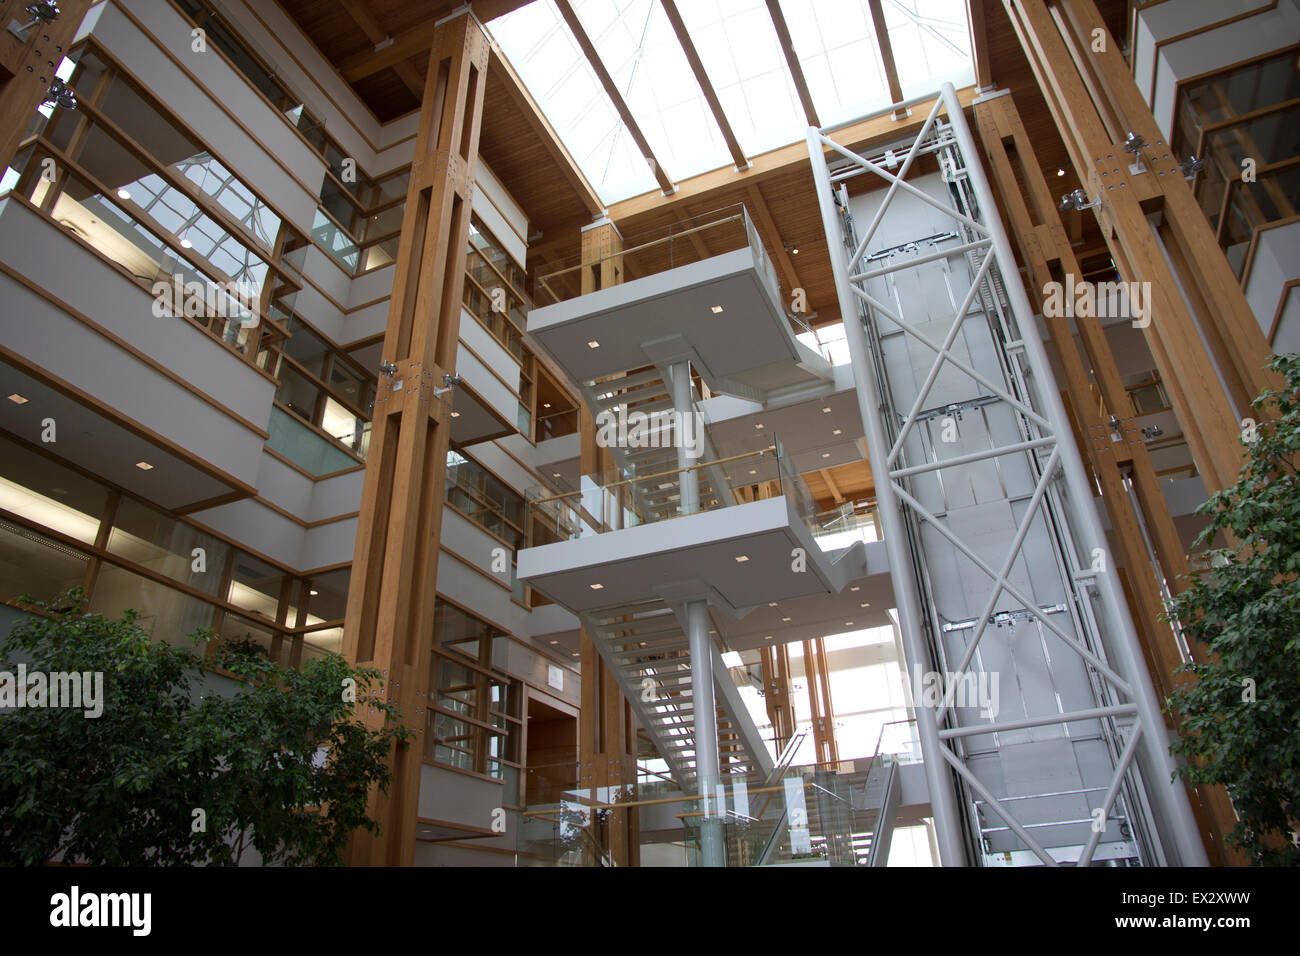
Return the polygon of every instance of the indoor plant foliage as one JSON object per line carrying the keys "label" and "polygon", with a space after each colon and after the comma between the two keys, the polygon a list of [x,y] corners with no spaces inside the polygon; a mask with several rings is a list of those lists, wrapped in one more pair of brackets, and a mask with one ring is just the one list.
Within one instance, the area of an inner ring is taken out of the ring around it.
{"label": "indoor plant foliage", "polygon": [[[405,736],[389,703],[371,698],[379,673],[352,668],[337,654],[305,662],[300,671],[281,667],[262,656],[231,650],[214,661],[232,680],[206,677],[200,653],[151,640],[128,610],[119,621],[86,613],[79,590],[50,605],[23,601],[42,613],[21,620],[0,643],[0,669],[13,673],[20,659],[28,672],[103,673],[103,713],[95,719],[69,707],[23,708],[0,714],[0,865],[38,865],[53,861],[111,865],[237,865],[254,848],[266,864],[337,864],[353,831],[379,827],[367,814],[367,797],[374,784],[386,790],[390,776],[388,758],[394,738]],[[389,718],[380,729],[368,728],[357,713],[363,704]],[[200,648],[211,632],[193,635]]]}
{"label": "indoor plant foliage", "polygon": [[1172,749],[1189,760],[1179,771],[1194,782],[1224,785],[1240,818],[1229,839],[1260,865],[1299,865],[1300,856],[1294,833],[1300,826],[1300,596],[1300,478],[1300,355],[1279,355],[1271,365],[1286,378],[1286,390],[1264,392],[1253,405],[1269,417],[1257,425],[1247,422],[1242,435],[1249,456],[1236,484],[1214,495],[1197,511],[1210,519],[1197,544],[1228,543],[1206,551],[1207,569],[1194,574],[1189,587],[1173,601],[1172,610],[1190,642],[1201,642],[1208,653],[1200,655],[1206,662],[1184,666],[1197,677],[1170,694],[1169,708],[1180,719],[1180,736]]}

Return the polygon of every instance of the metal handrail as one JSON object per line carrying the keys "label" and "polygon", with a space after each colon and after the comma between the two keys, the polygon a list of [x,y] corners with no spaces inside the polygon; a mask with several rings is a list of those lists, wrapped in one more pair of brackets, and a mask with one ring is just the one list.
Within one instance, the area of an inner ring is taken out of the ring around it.
{"label": "metal handrail", "polygon": [[[736,455],[649,475],[639,476],[608,483],[599,486],[602,490],[606,490],[628,484],[647,481],[695,470],[712,467],[734,461],[752,457],[760,457],[770,452],[776,453],[776,445],[770,445],[764,448]],[[580,489],[545,497],[530,499],[529,504],[535,505],[589,493]]]}

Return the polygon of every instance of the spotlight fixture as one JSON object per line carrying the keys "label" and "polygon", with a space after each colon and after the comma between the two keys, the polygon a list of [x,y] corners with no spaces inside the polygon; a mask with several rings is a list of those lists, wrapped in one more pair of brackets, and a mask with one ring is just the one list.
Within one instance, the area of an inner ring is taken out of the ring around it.
{"label": "spotlight fixture", "polygon": [[320,592],[316,589],[310,589],[309,591],[309,595],[312,596],[317,596]]}
{"label": "spotlight fixture", "polygon": [[789,243],[784,243],[783,246],[786,252],[790,253],[792,255],[798,255],[799,249],[797,245]]}
{"label": "spotlight fixture", "polygon": [[10,28],[11,32],[18,36],[22,35],[39,23],[49,24],[57,20],[61,12],[56,2],[36,2],[27,4],[24,8],[27,15],[32,18],[28,23]]}
{"label": "spotlight fixture", "polygon": [[1085,192],[1081,189],[1077,189],[1070,193],[1063,194],[1061,198],[1060,207],[1061,211],[1081,210],[1095,207],[1100,205],[1100,200],[1090,202]]}
{"label": "spotlight fixture", "polygon": [[444,386],[440,389],[436,388],[433,391],[435,397],[440,397],[448,392],[461,385],[462,381],[460,377],[448,373],[444,373],[442,381]]}
{"label": "spotlight fixture", "polygon": [[389,379],[393,378],[397,370],[396,363],[384,360],[381,360],[379,367],[380,374]]}
{"label": "spotlight fixture", "polygon": [[1205,167],[1206,161],[1193,155],[1189,155],[1188,159],[1179,164],[1179,168],[1186,179],[1190,180],[1194,178],[1196,174]]}
{"label": "spotlight fixture", "polygon": [[67,86],[61,78],[56,77],[51,83],[46,93],[43,103],[65,109],[74,110],[78,107],[75,93],[71,87]]}
{"label": "spotlight fixture", "polygon": [[1056,175],[1059,177],[1063,177],[1067,174],[1064,168],[1058,168]]}
{"label": "spotlight fixture", "polygon": [[1146,145],[1145,139],[1139,134],[1130,131],[1126,137],[1123,149],[1136,157]]}

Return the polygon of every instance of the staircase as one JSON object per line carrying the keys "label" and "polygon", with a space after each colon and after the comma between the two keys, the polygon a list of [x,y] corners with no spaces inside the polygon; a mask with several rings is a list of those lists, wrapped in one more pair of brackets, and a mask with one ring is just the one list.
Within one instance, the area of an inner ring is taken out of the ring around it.
{"label": "staircase", "polygon": [[[694,793],[696,784],[691,665],[687,634],[675,610],[657,597],[632,604],[604,609],[583,616],[584,626],[638,717],[646,733],[668,765],[671,776],[686,793]],[[723,775],[754,772],[764,773],[771,769],[772,760],[753,723],[728,672],[715,651],[714,669],[720,758]]]}

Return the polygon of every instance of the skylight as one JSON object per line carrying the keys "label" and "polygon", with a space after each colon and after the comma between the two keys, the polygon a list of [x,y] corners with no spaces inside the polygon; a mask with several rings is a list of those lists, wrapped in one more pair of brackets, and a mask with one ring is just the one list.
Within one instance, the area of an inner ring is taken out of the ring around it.
{"label": "skylight", "polygon": [[[673,183],[734,162],[661,0],[570,0],[573,12],[662,170]],[[491,22],[489,30],[603,202],[609,204],[660,188],[652,165],[645,157],[553,0],[537,0]],[[766,0],[677,0],[676,8],[742,152],[748,157],[803,140],[808,123]],[[892,100],[867,0],[779,0],[820,124],[831,126],[889,106]],[[883,11],[904,98],[932,93],[946,80],[963,87],[974,81],[965,0],[883,0]]]}

